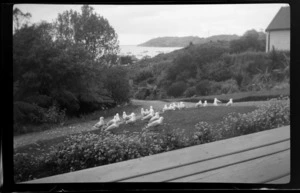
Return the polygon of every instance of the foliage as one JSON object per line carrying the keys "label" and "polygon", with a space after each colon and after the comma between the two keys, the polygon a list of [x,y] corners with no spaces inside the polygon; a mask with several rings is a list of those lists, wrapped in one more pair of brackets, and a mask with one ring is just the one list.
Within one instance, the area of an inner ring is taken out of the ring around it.
{"label": "foliage", "polygon": [[153,73],[149,70],[142,70],[138,72],[134,78],[134,81],[139,83],[140,82],[141,82],[148,79],[149,78],[153,77]]}
{"label": "foliage", "polygon": [[96,13],[92,12],[94,8],[84,4],[81,8],[81,13],[72,10],[63,12],[62,14],[59,14],[55,24],[57,32],[57,38],[70,42],[78,44],[83,44],[85,48],[91,53],[96,60],[105,64],[109,65],[116,62],[116,57],[110,57],[118,52],[118,42],[117,35],[114,30],[110,25],[107,19],[104,18]]}
{"label": "foliage", "polygon": [[37,123],[41,122],[42,118],[43,118],[41,113],[40,112],[42,111],[40,106],[39,108],[39,106],[35,104],[30,104],[25,102],[19,101],[17,101],[13,103],[14,108],[13,113],[14,111],[14,122],[24,123],[29,122]]}
{"label": "foliage", "polygon": [[167,93],[170,97],[171,96],[177,97],[182,95],[186,89],[186,84],[182,81],[177,82],[174,83],[168,88]]}
{"label": "foliage", "polygon": [[191,87],[187,88],[185,92],[184,91],[184,96],[187,97],[191,97],[195,95],[196,93],[196,87],[192,86],[194,87]]}
{"label": "foliage", "polygon": [[20,10],[18,8],[14,8],[13,13],[13,23],[14,27],[13,29],[14,33],[24,26],[27,25],[28,25],[30,17],[31,17],[31,14],[29,13],[24,13]]}
{"label": "foliage", "polygon": [[236,53],[239,52],[243,52],[248,50],[257,51],[265,51],[266,40],[265,35],[263,32],[258,32],[254,30],[247,30],[242,37],[236,40],[232,40],[230,44],[231,53],[232,52]]}
{"label": "foliage", "polygon": [[133,62],[133,56],[120,56],[120,63],[121,65],[132,64]]}
{"label": "foliage", "polygon": [[196,85],[196,88],[197,94],[205,96],[209,94],[210,90],[210,86],[211,82],[208,80],[204,80],[200,82]]}
{"label": "foliage", "polygon": [[130,91],[129,81],[127,75],[127,71],[119,66],[120,67],[115,67],[109,68],[105,70],[105,78],[104,85],[108,92],[108,94],[112,99],[118,103],[127,102],[128,102]]}
{"label": "foliage", "polygon": [[[83,5],[80,13],[72,10],[59,14],[56,21],[51,23],[44,22],[28,25],[20,20],[30,19],[30,13],[23,14],[19,9],[14,9],[14,22],[18,25],[13,35],[13,82],[14,102],[22,102],[27,104],[20,104],[26,109],[38,109],[36,113],[31,112],[31,114],[21,113],[20,106],[15,114],[16,125],[23,123],[29,124],[33,123],[56,122],[55,113],[51,115],[48,121],[43,120],[43,115],[49,114],[48,110],[56,113],[58,117],[62,116],[57,112],[64,112],[66,116],[70,117],[94,111],[100,108],[113,106],[117,102],[127,101],[130,97],[129,92],[129,88],[125,70],[107,69],[117,61],[118,44],[117,35],[106,19],[93,12],[93,8],[87,5]],[[54,102],[58,104],[57,109],[51,106]],[[34,108],[28,107],[34,105]]]}
{"label": "foliage", "polygon": [[261,131],[280,127],[286,125],[290,125],[290,103],[289,98],[280,98],[280,100],[276,99],[273,99],[266,103],[262,105],[256,110],[252,112],[243,114],[239,113],[231,113],[225,117],[223,119],[220,123],[210,124],[205,122],[201,122],[196,125],[196,130],[194,138],[196,141],[195,143],[199,144],[223,139],[239,136]]}

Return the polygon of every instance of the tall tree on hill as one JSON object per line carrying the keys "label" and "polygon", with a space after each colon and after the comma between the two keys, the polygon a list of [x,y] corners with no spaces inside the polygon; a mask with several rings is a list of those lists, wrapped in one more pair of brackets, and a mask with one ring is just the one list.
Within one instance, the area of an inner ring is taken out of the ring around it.
{"label": "tall tree on hill", "polygon": [[29,13],[24,13],[20,10],[17,8],[16,7],[13,11],[13,33],[14,33],[18,30],[23,26],[28,24],[29,22],[30,17],[31,19],[31,14]]}
{"label": "tall tree on hill", "polygon": [[94,57],[95,61],[105,64],[110,65],[116,62],[116,54],[119,52],[118,37],[113,27],[109,24],[108,20],[97,14],[93,12],[93,8],[88,5],[83,5],[81,8],[81,13],[72,10],[63,12],[63,13],[58,15],[58,17],[56,21],[57,39],[63,40],[69,44],[80,44],[84,46]]}

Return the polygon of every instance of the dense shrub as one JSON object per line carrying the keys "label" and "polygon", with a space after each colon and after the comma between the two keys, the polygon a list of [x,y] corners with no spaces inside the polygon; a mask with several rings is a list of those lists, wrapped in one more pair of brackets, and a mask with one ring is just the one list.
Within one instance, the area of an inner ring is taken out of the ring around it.
{"label": "dense shrub", "polygon": [[185,82],[181,81],[173,83],[169,88],[168,87],[167,94],[170,96],[177,97],[182,95],[186,89],[186,86]]}
{"label": "dense shrub", "polygon": [[41,107],[46,108],[50,107],[52,103],[52,98],[46,95],[32,95],[34,96],[30,96],[23,100],[26,102],[31,104],[35,103],[37,105]]}
{"label": "dense shrub", "polygon": [[[182,132],[172,132],[167,130],[163,131],[163,134],[159,134],[148,130],[144,130],[139,134],[133,134],[127,135],[123,134],[119,135],[115,135],[104,131],[99,134],[86,134],[72,135],[60,144],[51,148],[50,152],[37,157],[26,154],[15,154],[14,159],[15,182],[43,177],[46,175],[51,175],[69,172],[73,171],[107,164],[146,156],[156,154],[161,152],[168,151],[179,148],[187,145],[187,139],[182,137]],[[39,174],[35,171],[47,168],[47,173],[41,173]]]}
{"label": "dense shrub", "polygon": [[141,71],[137,73],[138,74],[134,77],[134,81],[138,83],[149,78],[153,77],[153,75],[151,71],[147,70],[141,70]]}
{"label": "dense shrub", "polygon": [[104,86],[107,90],[108,92],[108,96],[110,96],[116,103],[120,104],[124,102],[128,102],[129,101],[130,91],[129,78],[128,80],[127,70],[119,66],[117,67],[112,67],[105,70],[105,74],[106,76],[104,82]]}
{"label": "dense shrub", "polygon": [[151,94],[151,92],[148,88],[144,87],[140,87],[142,88],[138,88],[138,89],[134,95],[134,98],[143,100]]}
{"label": "dense shrub", "polygon": [[221,87],[221,93],[224,94],[235,93],[239,91],[237,83],[234,79],[229,79],[229,80],[222,82]]}
{"label": "dense shrub", "polygon": [[52,106],[47,109],[41,109],[41,114],[43,114],[42,122],[45,123],[61,123],[66,120],[66,115],[65,110],[61,110],[57,104],[55,102]]}
{"label": "dense shrub", "polygon": [[210,90],[210,83],[212,83],[208,80],[203,80],[197,84],[196,87],[197,94],[205,96],[209,94]]}
{"label": "dense shrub", "polygon": [[78,99],[77,98],[72,92],[66,90],[63,90],[59,91],[53,91],[52,95],[56,102],[57,102],[61,109],[66,109],[66,113],[69,114],[76,114],[79,109],[80,108]]}
{"label": "dense shrub", "polygon": [[260,51],[264,51],[265,49],[265,40],[266,42],[265,34],[262,32],[258,32],[254,30],[248,30],[248,31],[244,33],[244,35],[240,38],[236,40],[232,40],[230,44],[230,48],[232,52],[242,52],[248,50]]}
{"label": "dense shrub", "polygon": [[185,92],[184,91],[184,96],[187,97],[191,97],[195,95],[197,91],[196,92],[196,87],[194,86],[192,87],[187,88]]}
{"label": "dense shrub", "polygon": [[23,123],[33,122],[34,123],[40,123],[42,120],[43,119],[42,108],[35,104],[31,104],[24,102],[20,101],[16,101],[13,105],[14,105],[14,111],[13,109],[14,115],[14,122]]}
{"label": "dense shrub", "polygon": [[244,135],[265,130],[276,128],[286,125],[290,125],[290,102],[288,98],[282,98],[287,100],[280,101],[282,100],[273,99],[269,102],[260,106],[258,109],[252,112],[244,114],[236,113],[232,113],[225,117],[223,119],[220,123],[213,124],[209,124],[205,122],[200,122],[196,127],[196,132],[194,138],[199,141],[196,143],[201,143],[202,141],[207,142],[224,139],[237,136]]}

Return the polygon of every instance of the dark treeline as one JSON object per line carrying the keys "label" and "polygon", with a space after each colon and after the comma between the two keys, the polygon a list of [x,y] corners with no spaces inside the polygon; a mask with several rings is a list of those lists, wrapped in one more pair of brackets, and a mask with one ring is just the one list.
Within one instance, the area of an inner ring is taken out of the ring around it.
{"label": "dark treeline", "polygon": [[117,55],[119,49],[118,44],[118,38],[116,33],[107,20],[93,12],[93,8],[85,4],[79,12],[71,10],[58,15],[57,19],[53,23],[42,22],[37,24],[27,25],[31,15],[28,13],[23,13],[16,8],[13,13],[14,23],[13,46],[13,73],[14,103],[14,129],[16,133],[22,133],[23,124],[57,123],[70,116],[78,116],[84,113],[88,113],[98,109],[108,108],[124,102],[128,102],[130,89],[126,70],[120,66],[116,67]]}
{"label": "dark treeline", "polygon": [[254,30],[250,30],[238,39],[230,41],[213,41],[202,44],[191,44],[183,49],[166,54],[162,54],[150,59],[145,59],[132,66],[130,76],[134,81],[134,97],[141,99],[155,99],[200,96],[224,94],[247,91],[256,91],[282,88],[289,86],[289,52],[278,51],[274,50],[269,53],[265,53],[265,34]]}

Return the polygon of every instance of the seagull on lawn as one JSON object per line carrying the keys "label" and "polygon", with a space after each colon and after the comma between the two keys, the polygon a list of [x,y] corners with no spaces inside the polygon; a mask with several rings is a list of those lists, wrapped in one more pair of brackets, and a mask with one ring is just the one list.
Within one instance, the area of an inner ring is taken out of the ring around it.
{"label": "seagull on lawn", "polygon": [[226,105],[227,106],[231,106],[233,103],[233,99],[231,97],[230,99]]}
{"label": "seagull on lawn", "polygon": [[165,111],[169,110],[166,104],[165,104],[162,111],[164,112]]}
{"label": "seagull on lawn", "polygon": [[118,122],[122,121],[121,120],[118,112],[116,115],[116,121]]}
{"label": "seagull on lawn", "polygon": [[148,123],[148,126],[147,124],[146,128],[159,126],[160,125],[162,124],[164,118],[162,117],[158,118],[160,119],[154,121],[150,123]]}
{"label": "seagull on lawn", "polygon": [[119,127],[120,123],[116,122],[115,122],[109,126],[104,130],[107,131],[108,131]]}
{"label": "seagull on lawn", "polygon": [[203,107],[207,106],[207,101],[205,100],[203,104]]}
{"label": "seagull on lawn", "polygon": [[197,107],[202,106],[202,101],[200,99],[199,102],[194,105]]}
{"label": "seagull on lawn", "polygon": [[93,126],[95,127],[100,128],[104,126],[104,117],[100,117],[99,122],[98,122]]}
{"label": "seagull on lawn", "polygon": [[127,115],[125,111],[124,111],[122,116],[124,120],[128,120],[132,117],[129,115]]}
{"label": "seagull on lawn", "polygon": [[154,116],[154,112],[150,112],[149,114],[143,117],[142,118],[141,120],[149,119],[153,117]]}
{"label": "seagull on lawn", "polygon": [[216,106],[218,105],[218,101],[220,103],[222,102],[220,101],[216,98],[214,98],[214,102],[213,105]]}
{"label": "seagull on lawn", "polygon": [[149,120],[149,123],[160,118],[159,113],[160,112],[156,112],[154,116]]}
{"label": "seagull on lawn", "polygon": [[116,117],[115,115],[114,118],[107,122],[106,125],[108,125],[108,126],[116,122],[117,122]]}
{"label": "seagull on lawn", "polygon": [[126,124],[131,123],[137,122],[136,121],[136,117],[135,113],[132,113],[130,116],[130,118],[127,122],[126,120]]}
{"label": "seagull on lawn", "polygon": [[185,104],[182,102],[180,102],[178,106],[179,106],[179,110],[180,109],[186,108]]}

